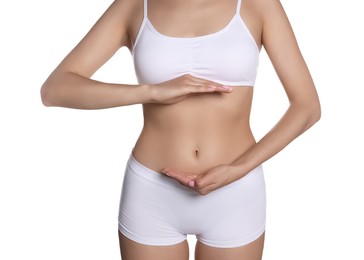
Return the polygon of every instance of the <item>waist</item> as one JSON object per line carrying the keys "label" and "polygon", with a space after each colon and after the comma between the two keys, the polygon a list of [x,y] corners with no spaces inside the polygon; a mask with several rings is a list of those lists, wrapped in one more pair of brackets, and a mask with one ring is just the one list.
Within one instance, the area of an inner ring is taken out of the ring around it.
{"label": "waist", "polygon": [[186,173],[195,174],[202,174],[216,166],[225,164],[226,165],[230,164],[240,157],[246,151],[256,143],[252,135],[243,135],[240,137],[231,136],[227,137],[221,137],[217,139],[213,138],[209,140],[208,136],[201,138],[192,136],[186,137],[182,136],[176,137],[172,135],[164,136],[158,136],[151,134],[147,134],[140,137],[133,150],[133,156],[141,163],[154,171],[159,172],[166,167],[178,170]]}
{"label": "waist", "polygon": [[[195,174],[201,174],[212,168],[222,164],[230,164],[256,143],[248,123],[242,121],[231,123],[224,122],[217,124],[206,123],[201,127],[197,127],[184,125],[152,126],[145,126],[133,150],[133,156],[140,162],[155,171],[159,172],[165,167],[171,168],[188,173]],[[215,123],[219,121],[216,117]],[[194,120],[192,115],[190,120]]]}
{"label": "waist", "polygon": [[148,104],[143,106],[144,116],[144,127],[133,150],[133,155],[137,160],[151,169],[158,172],[167,167],[193,174],[201,174],[218,165],[231,163],[256,143],[249,124],[252,93],[250,89],[233,91],[230,95],[206,95],[192,96],[181,102],[171,105],[164,105]]}

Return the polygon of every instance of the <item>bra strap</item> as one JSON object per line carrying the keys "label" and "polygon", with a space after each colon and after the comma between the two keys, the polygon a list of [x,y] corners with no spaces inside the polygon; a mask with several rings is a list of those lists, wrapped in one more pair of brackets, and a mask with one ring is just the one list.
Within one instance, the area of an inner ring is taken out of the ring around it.
{"label": "bra strap", "polygon": [[[237,0],[237,4],[236,11],[237,14],[240,14],[241,2],[243,0]],[[148,0],[144,0],[146,1]]]}
{"label": "bra strap", "polygon": [[144,12],[143,10],[144,14],[144,18],[148,17],[147,16],[147,14],[148,8],[147,10],[148,5],[147,1],[149,0],[144,0]]}

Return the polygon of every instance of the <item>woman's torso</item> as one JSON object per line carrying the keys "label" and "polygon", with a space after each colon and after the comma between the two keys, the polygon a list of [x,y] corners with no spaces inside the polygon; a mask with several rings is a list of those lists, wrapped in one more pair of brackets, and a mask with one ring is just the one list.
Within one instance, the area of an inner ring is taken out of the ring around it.
{"label": "woman's torso", "polygon": [[[255,142],[249,123],[253,92],[253,86],[234,86],[231,94],[213,93],[192,96],[178,103],[169,105],[153,104],[143,104],[144,120],[144,126],[141,134],[133,150],[133,155],[139,162],[156,171],[160,171],[163,167],[168,167],[193,174],[200,174],[211,168],[220,164],[227,164],[233,161],[251,147]],[[236,0],[223,1],[191,0],[180,0],[176,1],[164,0],[148,0],[148,19],[161,34],[173,37],[185,38],[213,34],[219,31],[230,22],[236,11]],[[240,13],[256,44],[260,47],[260,29],[259,22],[254,18],[248,4],[243,3]],[[129,47],[132,51],[143,19],[143,0],[130,24],[129,35],[132,40]]]}

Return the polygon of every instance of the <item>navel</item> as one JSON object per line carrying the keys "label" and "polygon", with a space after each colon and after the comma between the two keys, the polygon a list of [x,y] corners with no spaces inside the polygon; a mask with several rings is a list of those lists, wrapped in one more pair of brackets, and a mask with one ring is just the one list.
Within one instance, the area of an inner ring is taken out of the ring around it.
{"label": "navel", "polygon": [[199,151],[196,147],[195,149],[194,151],[195,155],[196,159],[199,155]]}

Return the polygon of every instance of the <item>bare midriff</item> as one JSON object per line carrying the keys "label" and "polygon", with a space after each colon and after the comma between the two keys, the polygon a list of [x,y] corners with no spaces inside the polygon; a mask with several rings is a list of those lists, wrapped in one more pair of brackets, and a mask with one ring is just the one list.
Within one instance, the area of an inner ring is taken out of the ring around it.
{"label": "bare midriff", "polygon": [[229,94],[221,93],[215,93],[201,94],[189,97],[181,102],[169,105],[155,104],[143,104],[144,122],[143,129],[133,150],[133,155],[140,163],[153,170],[159,172],[166,167],[193,174],[201,174],[218,165],[231,163],[256,143],[251,131],[249,121],[253,92],[253,87],[241,86],[243,87],[233,87],[233,91]]}

